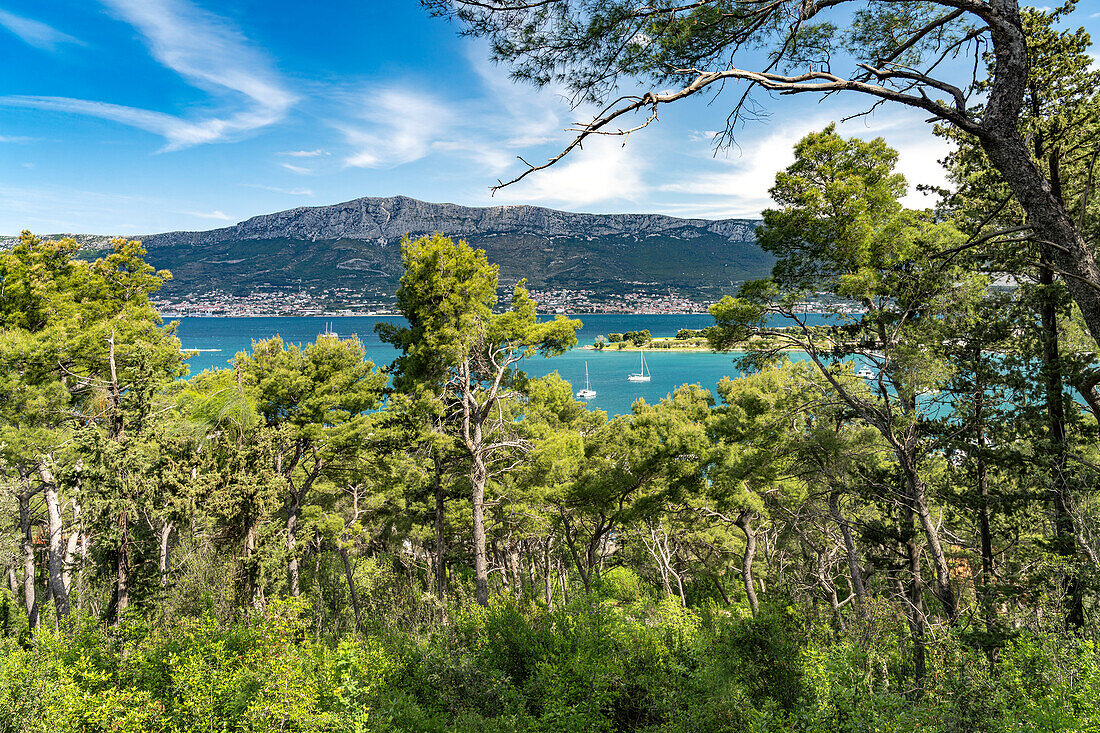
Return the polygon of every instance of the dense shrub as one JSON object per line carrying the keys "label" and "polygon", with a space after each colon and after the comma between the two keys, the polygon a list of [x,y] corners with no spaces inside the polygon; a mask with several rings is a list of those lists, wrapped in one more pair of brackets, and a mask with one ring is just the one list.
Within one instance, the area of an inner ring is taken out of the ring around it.
{"label": "dense shrub", "polygon": [[930,649],[931,674],[919,693],[907,665],[908,637],[896,609],[874,607],[864,619],[841,634],[795,607],[763,606],[756,617],[744,617],[721,606],[683,609],[677,599],[652,600],[646,586],[628,569],[606,571],[594,594],[555,610],[503,599],[487,608],[456,609],[450,623],[425,634],[391,630],[333,640],[318,639],[302,604],[274,603],[260,616],[225,626],[210,616],[178,619],[165,626],[130,617],[115,629],[85,618],[58,632],[45,627],[30,644],[13,634],[0,638],[0,733],[42,731],[130,732],[263,731],[763,731],[865,732],[878,731],[1100,731],[1100,660],[1093,642],[1056,633],[1018,635],[991,662],[987,655],[945,633]]}

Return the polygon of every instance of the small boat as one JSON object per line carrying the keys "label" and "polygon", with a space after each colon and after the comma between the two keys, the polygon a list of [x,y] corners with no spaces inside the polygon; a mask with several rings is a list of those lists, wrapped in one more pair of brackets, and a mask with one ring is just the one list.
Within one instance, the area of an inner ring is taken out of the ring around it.
{"label": "small boat", "polygon": [[868,366],[864,365],[855,373],[855,376],[868,380],[872,380],[876,378],[877,374],[872,370]]}
{"label": "small boat", "polygon": [[640,352],[641,361],[639,373],[632,373],[628,375],[627,380],[633,382],[649,382],[651,379],[651,375],[648,370],[644,358],[644,352]]}
{"label": "small boat", "polygon": [[323,337],[338,339],[339,337],[337,333],[332,330],[331,323],[326,323],[326,330],[319,335]]}
{"label": "small boat", "polygon": [[585,388],[577,392],[576,396],[581,399],[587,400],[596,397],[596,392],[590,388],[587,361],[585,364],[586,384]]}

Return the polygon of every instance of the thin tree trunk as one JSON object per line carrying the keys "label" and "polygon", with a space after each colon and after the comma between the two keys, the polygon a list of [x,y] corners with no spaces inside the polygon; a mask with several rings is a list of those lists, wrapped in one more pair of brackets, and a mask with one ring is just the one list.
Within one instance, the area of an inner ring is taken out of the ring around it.
{"label": "thin tree trunk", "polygon": [[18,585],[18,580],[17,573],[14,566],[9,566],[7,569],[7,578],[9,589],[14,597],[18,597],[19,592]]}
{"label": "thin tree trunk", "polygon": [[433,451],[434,464],[435,512],[435,552],[436,556],[435,579],[435,590],[440,599],[446,597],[447,583],[445,521],[445,498],[442,480],[442,463],[437,451]]}
{"label": "thin tree trunk", "polygon": [[756,534],[751,524],[752,512],[742,511],[735,522],[745,535],[746,545],[742,565],[742,574],[747,597],[754,617],[758,612],[758,600],[755,590],[752,570],[756,541]]}
{"label": "thin tree trunk", "polygon": [[834,492],[829,496],[829,506],[830,514],[840,530],[845,547],[853,593],[855,594],[857,603],[860,607],[862,614],[867,611],[867,598],[863,578],[863,572],[849,523],[840,512],[838,493]]}
{"label": "thin tree trunk", "polygon": [[167,589],[171,567],[171,536],[176,526],[168,520],[164,520],[159,530],[159,559],[158,566],[161,588],[163,590]]}
{"label": "thin tree trunk", "polygon": [[547,611],[553,611],[553,585],[551,573],[551,556],[550,549],[551,541],[549,537],[544,541],[543,550],[544,591]]}
{"label": "thin tree trunk", "polygon": [[925,621],[923,602],[924,591],[920,559],[920,550],[917,540],[914,512],[910,507],[903,507],[901,511],[902,519],[902,533],[910,579],[910,591],[907,604],[909,621],[914,647],[914,675],[918,688],[923,689],[926,672]]}
{"label": "thin tree trunk", "polygon": [[939,531],[932,518],[927,502],[925,486],[910,463],[903,467],[906,475],[907,490],[928,543],[928,548],[935,573],[937,596],[949,621],[953,623],[957,620],[959,611],[957,600],[951,584],[949,567],[939,537]]}
{"label": "thin tree trunk", "polygon": [[348,553],[345,547],[339,545],[338,549],[343,565],[351,599],[355,618],[356,630],[361,633],[363,629],[362,624],[362,619],[360,602]]}
{"label": "thin tree trunk", "polygon": [[724,603],[727,607],[731,605],[731,601],[726,591],[719,575],[716,571],[713,575],[714,583],[722,598]]}
{"label": "thin tree trunk", "polygon": [[48,547],[48,573],[47,586],[55,604],[59,618],[67,618],[70,612],[68,595],[63,576],[64,575],[63,532],[59,490],[56,480],[47,466],[43,464],[39,466],[39,475],[42,480],[44,497],[47,510]]}
{"label": "thin tree trunk", "polygon": [[568,586],[565,568],[564,564],[560,558],[557,562],[557,572],[562,595],[562,605],[567,606],[569,602]]}
{"label": "thin tree trunk", "polygon": [[[1056,553],[1068,563],[1076,556],[1077,552],[1072,516],[1069,509],[1070,482],[1068,472],[1067,441],[1064,404],[1064,380],[1061,365],[1057,308],[1053,291],[1054,275],[1051,268],[1050,247],[1043,244],[1039,281],[1042,290],[1041,303],[1042,343],[1044,390],[1051,455],[1048,497],[1051,505],[1053,544]],[[1084,624],[1083,597],[1080,582],[1073,571],[1064,571],[1062,584],[1067,606],[1066,623],[1070,628],[1081,628]]]}
{"label": "thin tree trunk", "polygon": [[484,494],[487,481],[486,470],[481,456],[476,453],[473,457],[473,467],[471,473],[472,491],[471,495],[475,569],[475,594],[477,603],[483,606],[487,606],[489,597],[488,580],[488,570],[486,548],[486,535],[484,521]]}
{"label": "thin tree trunk", "polygon": [[245,568],[246,586],[249,602],[253,609],[260,610],[263,605],[262,587],[259,581],[257,564],[255,559],[256,545],[256,530],[255,523],[250,517],[245,539]]}
{"label": "thin tree trunk", "polygon": [[288,576],[289,592],[292,597],[296,598],[300,596],[299,571],[299,563],[296,552],[296,537],[301,509],[298,494],[293,493],[288,501],[286,527],[286,546],[288,554]]}
{"label": "thin tree trunk", "polygon": [[35,632],[38,628],[40,619],[35,580],[36,562],[33,538],[33,526],[30,508],[30,500],[35,492],[27,486],[18,496],[24,570],[23,587],[24,607],[28,615],[30,629]]}
{"label": "thin tree trunk", "polygon": [[116,556],[116,578],[115,582],[116,598],[114,613],[114,625],[118,624],[119,620],[130,605],[130,586],[129,522],[127,513],[124,509],[119,516],[117,524],[120,541]]}
{"label": "thin tree trunk", "polygon": [[509,543],[505,556],[505,558],[508,570],[512,577],[513,592],[515,599],[520,600],[523,596],[523,582],[518,551],[513,543]]}

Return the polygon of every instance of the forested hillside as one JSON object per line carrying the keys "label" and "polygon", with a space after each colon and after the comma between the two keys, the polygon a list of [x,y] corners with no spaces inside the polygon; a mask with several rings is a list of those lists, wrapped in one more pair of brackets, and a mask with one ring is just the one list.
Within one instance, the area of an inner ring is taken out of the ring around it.
{"label": "forested hillside", "polygon": [[[103,258],[81,261],[76,241],[44,241],[27,232],[0,262],[0,731],[1095,731],[1100,729],[1100,433],[1100,349],[1052,251],[975,140],[961,136],[947,163],[952,185],[933,210],[908,210],[896,152],[883,141],[845,138],[832,125],[797,142],[793,163],[778,173],[757,239],[775,263],[771,276],[746,283],[714,305],[706,338],[745,372],[709,391],[691,379],[662,400],[614,418],[590,409],[557,374],[532,379],[523,366],[576,346],[576,319],[541,320],[523,281],[498,303],[500,272],[483,250],[441,235],[402,240],[397,304],[405,324],[380,329],[400,355],[388,366],[365,362],[362,342],[326,334],[305,346],[263,339],[225,368],[190,375],[178,340],[149,303],[171,274],[148,265],[142,243],[117,239]],[[1079,235],[1095,243],[1098,208],[1092,185],[1100,75],[1087,59],[1088,37],[1052,29],[1058,11],[1028,11],[1034,105],[1020,119],[1039,160],[1057,172],[1059,206],[1076,205]],[[803,303],[824,291],[835,310],[811,326]]]}

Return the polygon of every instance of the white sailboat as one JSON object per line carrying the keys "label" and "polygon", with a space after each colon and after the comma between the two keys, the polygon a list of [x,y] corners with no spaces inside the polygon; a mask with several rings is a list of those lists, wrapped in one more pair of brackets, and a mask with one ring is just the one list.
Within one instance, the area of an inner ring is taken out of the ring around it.
{"label": "white sailboat", "polygon": [[576,396],[581,399],[587,400],[596,397],[596,392],[590,388],[587,361],[585,364],[586,384],[585,388],[577,392]]}
{"label": "white sailboat", "polygon": [[639,351],[641,359],[640,364],[640,371],[637,373],[632,373],[627,376],[628,381],[637,382],[648,382],[651,380],[651,376],[648,371],[646,363],[644,359],[644,352]]}
{"label": "white sailboat", "polygon": [[871,380],[876,379],[877,375],[869,366],[865,365],[855,373],[855,376],[859,377],[866,380]]}

